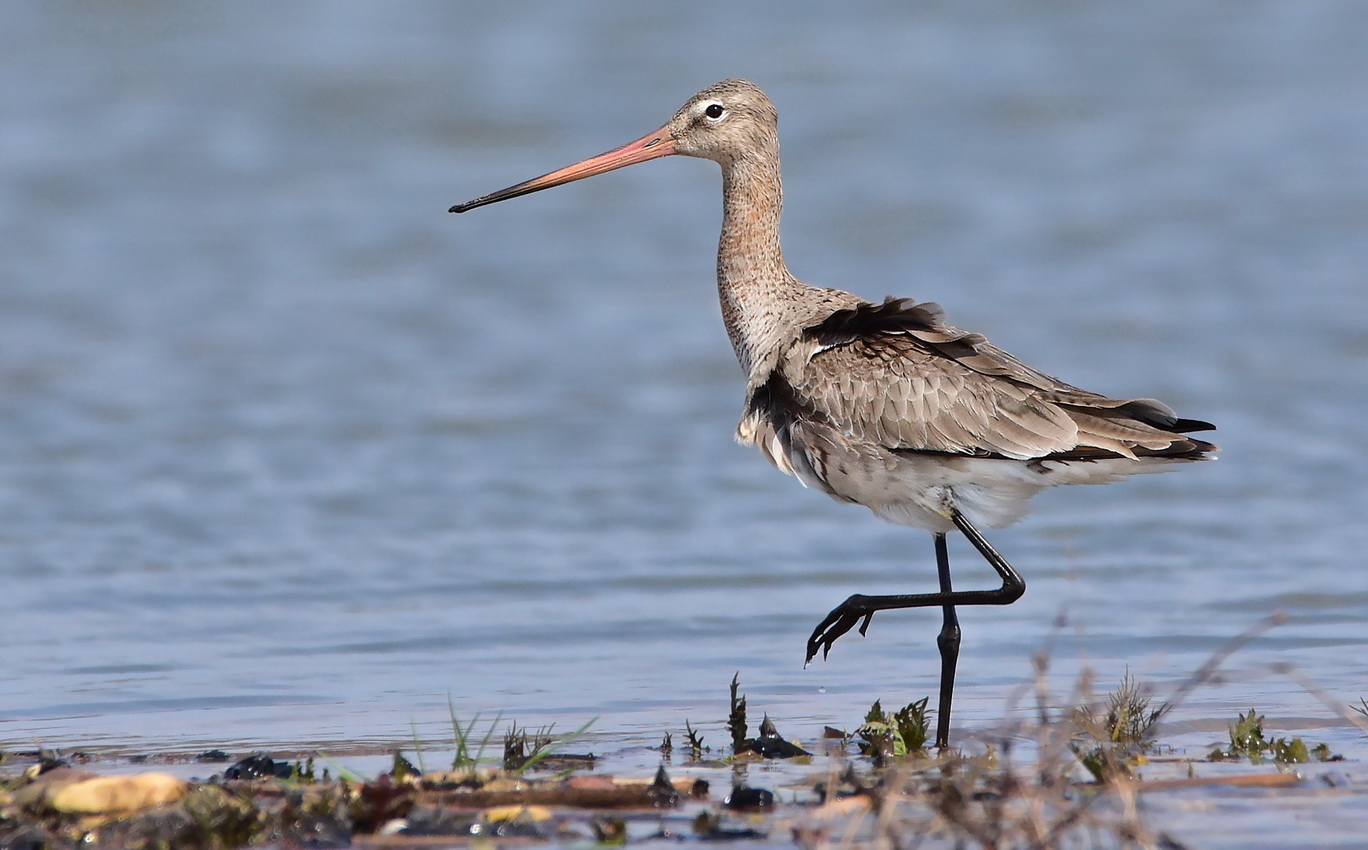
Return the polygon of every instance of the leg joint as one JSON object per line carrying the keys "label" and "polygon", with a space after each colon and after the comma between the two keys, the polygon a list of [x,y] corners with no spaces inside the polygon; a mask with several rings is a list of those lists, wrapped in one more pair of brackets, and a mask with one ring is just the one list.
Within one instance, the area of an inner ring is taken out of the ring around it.
{"label": "leg joint", "polygon": [[1026,583],[1019,574],[1013,573],[1005,578],[1000,592],[1003,600],[1003,604],[1011,604],[1020,599],[1024,594],[1026,590]]}

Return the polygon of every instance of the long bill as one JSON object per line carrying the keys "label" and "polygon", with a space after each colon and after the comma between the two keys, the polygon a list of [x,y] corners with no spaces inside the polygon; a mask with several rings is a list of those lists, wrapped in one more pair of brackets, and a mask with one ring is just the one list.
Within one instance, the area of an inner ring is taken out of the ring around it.
{"label": "long bill", "polygon": [[460,213],[479,207],[604,173],[634,164],[676,153],[676,140],[666,127],[623,146],[558,170],[452,207],[449,212]]}

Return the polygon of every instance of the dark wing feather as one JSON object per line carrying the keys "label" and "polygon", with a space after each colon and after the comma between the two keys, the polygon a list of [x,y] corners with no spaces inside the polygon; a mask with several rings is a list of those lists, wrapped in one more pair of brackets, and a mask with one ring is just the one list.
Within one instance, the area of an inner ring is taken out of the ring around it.
{"label": "dark wing feather", "polygon": [[939,305],[890,298],[881,304],[863,304],[836,312],[803,332],[803,342],[775,371],[787,389],[770,396],[788,395],[793,415],[821,417],[853,437],[892,449],[1025,459],[1169,455],[1196,456],[1215,447],[1180,436],[1181,431],[1209,429],[1209,423],[1180,419],[1165,404],[1149,399],[1114,399],[1084,391],[1032,368],[976,335],[945,324]]}

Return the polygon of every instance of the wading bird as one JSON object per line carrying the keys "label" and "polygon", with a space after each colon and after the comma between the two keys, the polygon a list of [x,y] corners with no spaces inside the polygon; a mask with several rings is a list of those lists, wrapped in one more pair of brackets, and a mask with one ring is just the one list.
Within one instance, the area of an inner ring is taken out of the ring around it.
{"label": "wading bird", "polygon": [[[810,286],[794,278],[783,261],[778,233],[782,201],[776,107],[754,83],[733,79],[717,83],[692,96],[661,129],[604,154],[453,207],[456,213],[672,154],[712,159],[722,168],[724,209],[717,264],[717,283],[725,327],[747,379],[744,413],[735,435],[741,443],[755,445],[776,467],[837,500],[863,505],[888,522],[922,528],[933,533],[939,592],[884,596],[852,595],[829,613],[807,640],[807,662],[858,624],[863,635],[876,611],[939,606],[944,621],[937,642],[942,660],[935,745],[948,747],[950,711],[960,642],[957,605],[1009,605],[1025,592],[1024,580],[977,529],[1006,526],[1023,516],[1033,495],[1055,485],[1101,483],[1209,457],[1217,447],[1185,433],[1212,429],[1208,422],[1178,418],[1170,408],[1152,399],[1116,399],[1087,392],[1034,369],[975,335],[946,324],[940,306],[897,297],[873,304],[845,291]],[[1003,579],[997,590],[953,591],[945,535],[958,529]]]}

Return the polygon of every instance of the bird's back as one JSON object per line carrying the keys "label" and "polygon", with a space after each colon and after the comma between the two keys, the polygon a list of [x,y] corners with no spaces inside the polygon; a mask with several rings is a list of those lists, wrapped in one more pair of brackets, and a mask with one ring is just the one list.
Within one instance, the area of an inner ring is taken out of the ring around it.
{"label": "bird's back", "polygon": [[864,504],[894,522],[941,529],[948,500],[971,512],[972,495],[997,504],[977,518],[990,526],[1007,524],[1024,513],[1026,500],[1041,489],[1063,483],[1099,483],[1210,456],[1217,448],[1186,433],[1210,429],[1210,423],[1178,418],[1166,405],[1151,399],[1115,399],[1080,389],[1032,368],[976,335],[946,324],[938,305],[890,298],[881,304],[862,302],[795,329],[767,375],[755,376],[737,439],[759,445],[776,466],[836,498]]}

